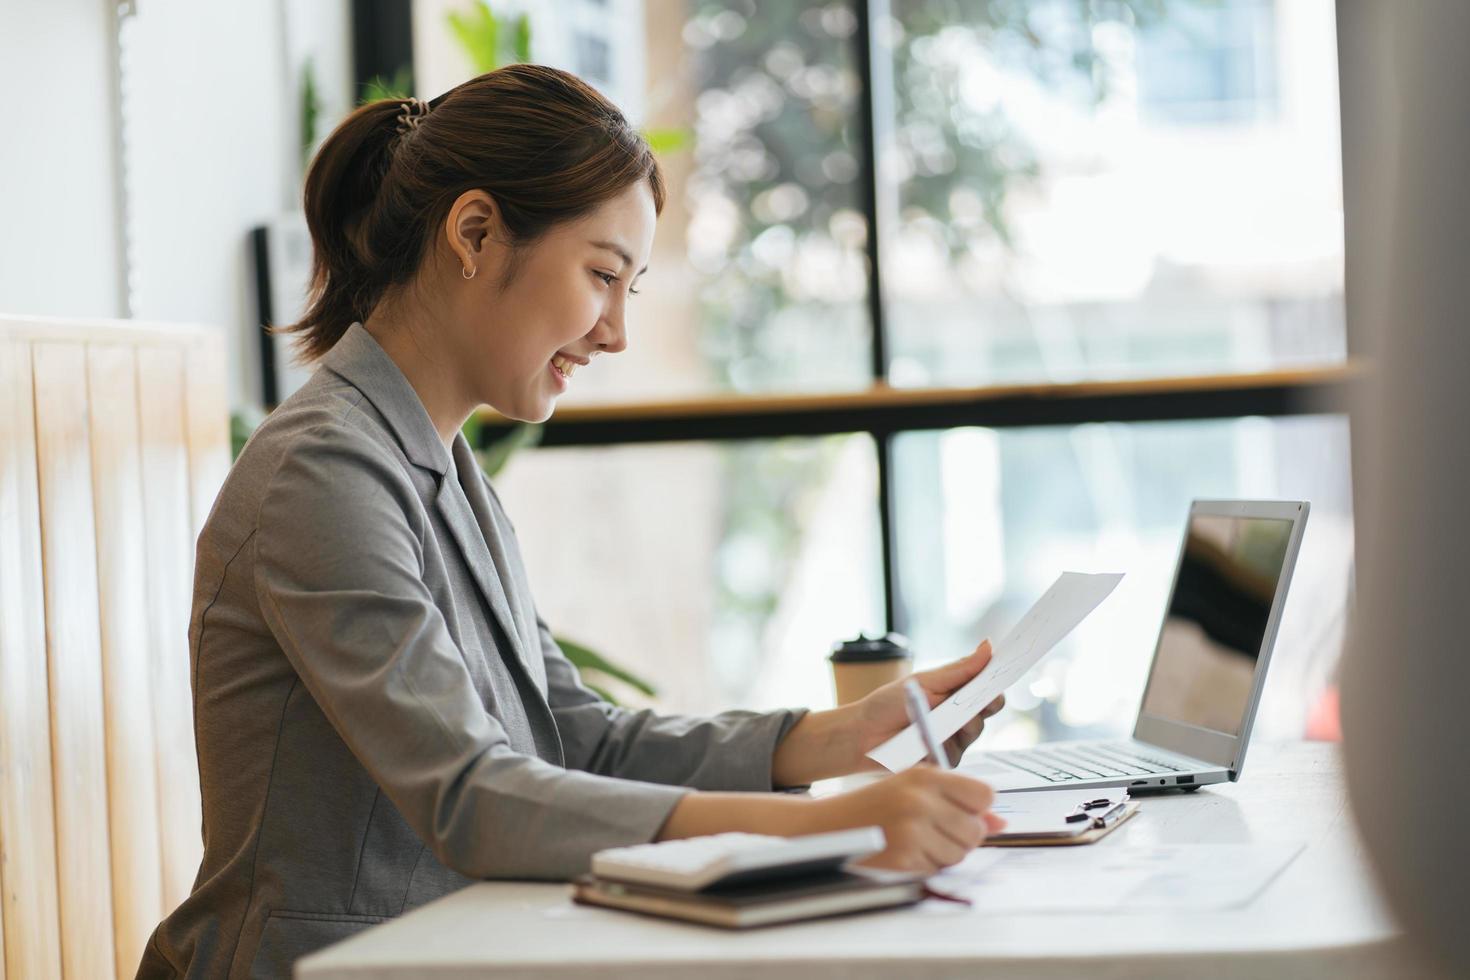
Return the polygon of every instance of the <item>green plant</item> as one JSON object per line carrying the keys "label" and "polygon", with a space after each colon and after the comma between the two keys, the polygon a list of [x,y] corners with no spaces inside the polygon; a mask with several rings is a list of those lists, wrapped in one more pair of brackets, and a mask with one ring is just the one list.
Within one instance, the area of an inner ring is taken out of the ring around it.
{"label": "green plant", "polygon": [[401,66],[389,80],[376,75],[364,85],[360,105],[384,99],[406,99],[411,95],[413,88],[412,66]]}
{"label": "green plant", "polygon": [[263,419],[263,415],[256,409],[251,406],[231,412],[229,423],[232,461],[237,458],[255,429]]}
{"label": "green plant", "polygon": [[304,167],[309,164],[322,106],[317,88],[314,63],[311,58],[307,56],[302,69],[302,78],[300,115],[301,129],[300,133],[302,162]]}
{"label": "green plant", "polygon": [[618,680],[651,697],[657,696],[657,691],[650,683],[609,661],[591,649],[561,637],[555,637],[557,643],[569,660],[578,667],[584,684],[609,702],[615,704],[620,703],[604,684],[596,680],[599,676]]}
{"label": "green plant", "polygon": [[[524,13],[511,17],[497,17],[492,11],[488,0],[476,0],[463,12],[451,12],[447,18],[448,26],[476,72],[485,73],[508,64],[529,62],[531,58],[531,30],[529,16]],[[655,155],[665,155],[685,148],[693,140],[691,131],[676,126],[642,130],[642,134]]]}
{"label": "green plant", "polygon": [[493,14],[487,2],[473,3],[464,13],[451,12],[447,19],[450,28],[477,73],[485,73],[506,64],[530,61],[530,24],[528,15],[523,13],[507,22]]}

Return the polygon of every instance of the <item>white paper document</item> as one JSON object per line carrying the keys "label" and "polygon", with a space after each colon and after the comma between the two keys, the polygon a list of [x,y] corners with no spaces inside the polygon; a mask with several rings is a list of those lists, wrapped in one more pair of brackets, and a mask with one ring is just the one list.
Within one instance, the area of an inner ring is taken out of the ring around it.
{"label": "white paper document", "polygon": [[[1057,831],[1066,828],[1066,816],[1079,811],[1079,805],[1101,799],[1108,799],[1112,803],[1124,802],[1128,797],[1127,790],[1120,787],[1042,791],[1008,792],[997,795],[989,811],[1007,821],[1002,835],[1027,835]],[[1098,809],[1091,814],[1099,817],[1106,810]]]}
{"label": "white paper document", "polygon": [[941,892],[966,898],[973,904],[970,912],[1006,913],[1047,912],[1130,912],[1161,909],[1198,911],[1239,907],[1250,903],[1289,865],[1305,846],[1295,842],[1236,844],[1165,844],[1150,846],[1111,846],[1105,841],[1097,845],[1075,848],[979,848],[962,862],[928,879],[930,885]]}
{"label": "white paper document", "polygon": [[[1119,573],[1088,574],[1065,571],[998,644],[993,644],[991,661],[977,676],[929,712],[928,721],[940,742],[952,736],[1043,657],[1111,593],[1123,576]],[[868,753],[869,757],[894,772],[911,767],[925,757],[925,751],[917,729],[912,725]]]}

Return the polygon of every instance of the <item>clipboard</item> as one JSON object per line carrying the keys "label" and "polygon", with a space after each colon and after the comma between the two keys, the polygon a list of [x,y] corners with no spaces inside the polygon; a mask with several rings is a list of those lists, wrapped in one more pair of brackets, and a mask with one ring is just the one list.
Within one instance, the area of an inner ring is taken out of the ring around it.
{"label": "clipboard", "polygon": [[1057,832],[1050,832],[1038,834],[1019,834],[1009,835],[1004,833],[989,836],[981,846],[1006,847],[1039,846],[1069,846],[1091,844],[1101,839],[1134,816],[1140,808],[1137,801],[1126,803],[1116,819],[1102,826],[1093,826],[1073,835]]}
{"label": "clipboard", "polygon": [[994,809],[1000,815],[1017,824],[1016,828],[989,836],[981,846],[1072,846],[1089,844],[1101,839],[1133,817],[1139,811],[1139,803],[1130,799],[1126,791],[1114,790],[1111,794],[1085,791],[1045,791],[999,795]]}

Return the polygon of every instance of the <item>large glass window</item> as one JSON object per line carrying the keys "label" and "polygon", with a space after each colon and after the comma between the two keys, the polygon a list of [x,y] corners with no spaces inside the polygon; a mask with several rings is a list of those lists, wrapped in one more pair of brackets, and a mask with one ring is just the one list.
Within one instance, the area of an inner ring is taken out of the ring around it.
{"label": "large glass window", "polygon": [[818,438],[597,449],[538,449],[514,457],[495,482],[515,527],[542,614],[555,633],[579,641],[657,681],[661,707],[687,711],[830,704],[833,698],[826,655],[833,641],[882,630],[882,599],[874,442],[867,434]]}
{"label": "large glass window", "polygon": [[983,637],[1001,637],[1062,570],[1125,572],[1117,591],[1007,694],[1010,709],[991,727],[990,744],[1030,744],[1042,738],[1111,736],[1130,732],[1162,618],[1191,498],[1307,499],[1312,507],[1284,613],[1258,722],[1261,737],[1301,737],[1308,709],[1331,683],[1346,612],[1353,550],[1347,424],[1338,416],[1308,416],[1279,420],[1256,418],[1210,422],[1103,424],[999,430],[968,428],[905,434],[895,442],[901,595],[916,655],[931,663],[968,653]]}
{"label": "large glass window", "polygon": [[[906,389],[1207,375],[1342,363],[1345,353],[1333,0],[895,0],[865,5],[847,0],[575,0],[555,5],[496,0],[497,17],[528,16],[531,58],[581,72],[610,95],[658,147],[670,192],[641,294],[630,304],[628,350],[579,373],[557,412],[654,399],[672,404],[632,410],[630,422],[707,411],[710,396],[791,394],[790,433],[804,432],[802,394],[867,391],[874,384],[867,253],[872,190],[886,322],[886,383]],[[1352,557],[1345,420],[1338,416],[1099,424],[1081,411],[1068,426],[908,431],[865,414],[849,436],[523,451],[496,480],[517,525],[543,611],[554,628],[659,681],[661,706],[682,711],[832,702],[826,652],[833,640],[884,627],[885,518],[897,617],[925,664],[962,654],[1003,628],[1063,568],[1116,568],[1130,573],[1119,593],[1015,692],[991,736],[994,745],[1121,730],[1134,711],[1190,497],[1305,497],[1314,508],[1260,723],[1264,734],[1300,735],[1304,712],[1331,679]],[[419,95],[432,96],[474,72],[448,73],[454,41],[445,33],[424,63]],[[462,0],[414,0],[426,33]],[[717,411],[743,412],[750,399],[720,398]],[[864,171],[871,140],[877,176]],[[860,58],[866,35],[878,59]]]}
{"label": "large glass window", "polygon": [[892,44],[895,109],[891,137],[893,215],[883,259],[892,307],[891,380],[900,385],[970,385],[1021,380],[1059,381],[1188,373],[1224,373],[1339,360],[1345,355],[1342,304],[1343,247],[1333,6],[1331,0],[1129,0],[1104,4],[1075,0],[1006,3],[893,0]]}

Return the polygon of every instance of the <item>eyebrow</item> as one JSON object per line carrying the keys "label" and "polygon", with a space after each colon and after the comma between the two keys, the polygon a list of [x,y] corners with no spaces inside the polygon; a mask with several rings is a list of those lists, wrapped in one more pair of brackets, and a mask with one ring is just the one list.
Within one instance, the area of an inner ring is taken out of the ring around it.
{"label": "eyebrow", "polygon": [[[594,241],[590,243],[595,247],[612,252],[620,257],[625,267],[629,267],[633,264],[633,260],[627,251],[616,243],[605,241]],[[635,275],[641,275],[647,272],[648,267],[646,265]]]}

